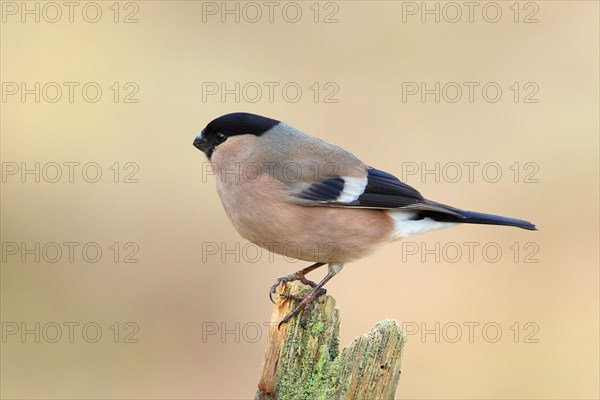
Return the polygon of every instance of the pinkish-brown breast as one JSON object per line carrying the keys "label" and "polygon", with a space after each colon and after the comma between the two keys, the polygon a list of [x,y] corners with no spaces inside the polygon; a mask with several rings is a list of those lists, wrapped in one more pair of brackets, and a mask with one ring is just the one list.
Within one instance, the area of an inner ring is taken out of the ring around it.
{"label": "pinkish-brown breast", "polygon": [[246,134],[227,144],[227,152],[215,151],[212,160],[218,192],[226,212],[235,227],[244,238],[272,252],[311,262],[347,262],[367,256],[381,246],[394,240],[394,221],[382,211],[353,208],[306,206],[293,204],[284,184],[268,174],[260,171],[256,166],[261,160],[255,155],[245,157],[244,150],[251,149],[256,138]]}

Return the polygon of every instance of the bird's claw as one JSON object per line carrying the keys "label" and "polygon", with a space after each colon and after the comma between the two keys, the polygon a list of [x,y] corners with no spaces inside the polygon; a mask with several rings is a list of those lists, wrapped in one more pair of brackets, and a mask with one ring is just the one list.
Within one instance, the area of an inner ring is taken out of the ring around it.
{"label": "bird's claw", "polygon": [[269,297],[272,303],[275,304],[272,296],[276,293],[277,287],[281,284],[286,284],[289,282],[297,280],[304,284],[313,288],[317,287],[317,284],[307,279],[304,274],[301,274],[297,272],[296,273],[282,277],[278,278],[275,283],[271,287],[269,293]]}

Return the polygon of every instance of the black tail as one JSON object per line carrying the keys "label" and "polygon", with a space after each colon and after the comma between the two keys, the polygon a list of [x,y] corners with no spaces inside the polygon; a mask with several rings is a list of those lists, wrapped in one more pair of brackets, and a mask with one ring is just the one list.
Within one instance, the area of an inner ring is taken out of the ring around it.
{"label": "black tail", "polygon": [[424,218],[428,217],[434,220],[442,222],[449,222],[475,224],[497,225],[518,227],[523,229],[532,230],[537,230],[536,226],[528,221],[495,215],[469,211],[465,211],[446,206],[442,206],[447,209],[454,214],[447,214],[442,212],[432,211],[419,211],[419,217]]}

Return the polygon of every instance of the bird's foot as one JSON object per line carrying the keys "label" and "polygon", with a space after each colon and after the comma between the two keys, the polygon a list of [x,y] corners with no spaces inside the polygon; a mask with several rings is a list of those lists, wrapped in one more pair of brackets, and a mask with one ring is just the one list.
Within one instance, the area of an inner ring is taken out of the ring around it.
{"label": "bird's foot", "polygon": [[[270,300],[275,304],[275,302],[272,297],[276,292],[277,287],[281,284],[285,284],[292,281],[299,281],[304,284],[313,288],[314,288],[318,285],[316,283],[307,279],[302,271],[299,271],[292,274],[282,277],[278,278],[275,283],[271,287],[269,293]],[[281,296],[286,297],[285,294]],[[292,297],[287,297],[290,298]]]}
{"label": "bird's foot", "polygon": [[278,325],[278,329],[280,329],[282,325],[290,321],[296,315],[300,314],[300,323],[303,328],[306,328],[307,316],[307,308],[320,296],[326,293],[326,289],[321,287],[315,284],[312,290],[307,293],[303,295],[297,295],[285,293],[286,294],[280,294],[280,296],[287,299],[300,300],[300,302],[291,312],[286,315]]}

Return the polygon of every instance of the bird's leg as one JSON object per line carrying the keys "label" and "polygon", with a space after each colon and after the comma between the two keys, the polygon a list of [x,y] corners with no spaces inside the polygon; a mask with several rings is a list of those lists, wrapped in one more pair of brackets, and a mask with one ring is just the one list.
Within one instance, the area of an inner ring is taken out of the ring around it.
{"label": "bird's leg", "polygon": [[315,264],[300,270],[290,275],[278,278],[275,282],[270,289],[269,294],[271,300],[275,305],[275,303],[272,297],[280,283],[286,284],[288,282],[298,280],[302,283],[309,286],[314,287],[318,285],[314,282],[309,280],[304,276],[308,273],[325,264],[326,263],[315,263]]}
{"label": "bird's leg", "polygon": [[304,296],[296,296],[289,294],[280,294],[287,299],[294,299],[301,300],[299,304],[289,313],[288,313],[278,325],[278,330],[285,323],[289,322],[289,320],[299,313],[301,313],[300,325],[304,328],[306,328],[306,310],[309,305],[311,305],[316,298],[325,293],[325,289],[323,287],[331,278],[341,271],[343,264],[333,263],[335,264],[329,264],[329,269],[328,273],[319,284],[318,284]]}

